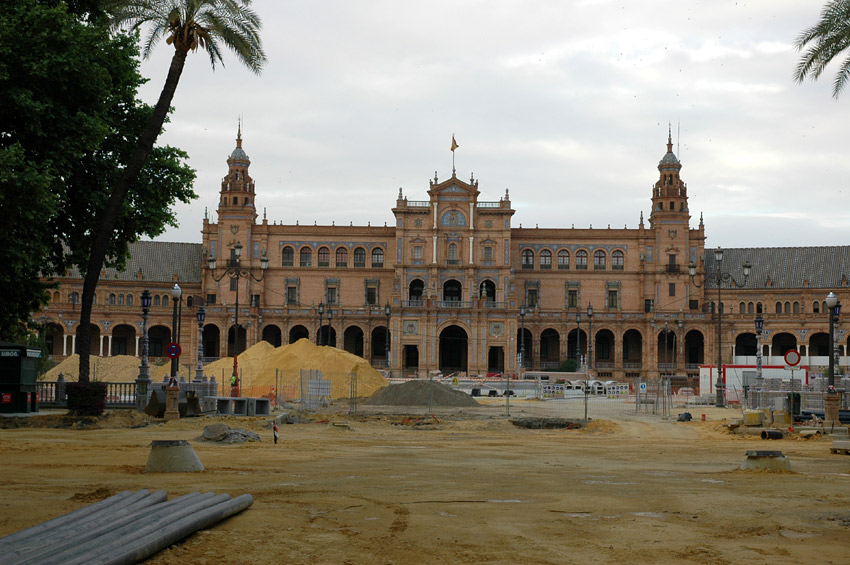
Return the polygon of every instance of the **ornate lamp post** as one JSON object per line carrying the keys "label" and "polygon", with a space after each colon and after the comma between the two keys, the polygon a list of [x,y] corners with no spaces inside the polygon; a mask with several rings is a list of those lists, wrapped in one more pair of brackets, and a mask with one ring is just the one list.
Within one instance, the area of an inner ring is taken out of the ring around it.
{"label": "ornate lamp post", "polygon": [[[723,250],[719,245],[715,251],[716,268],[714,280],[717,288],[717,379],[715,384],[716,394],[716,407],[722,407],[726,405],[725,392],[725,387],[722,376],[722,309],[721,291],[723,282],[733,282],[736,287],[744,286],[750,273],[751,267],[749,262],[745,261],[742,266],[744,278],[742,285],[729,273],[722,270]],[[696,264],[691,262],[688,267],[692,284],[698,287],[702,287],[704,283],[697,284],[695,277],[696,275]]]}
{"label": "ornate lamp post", "polygon": [[[179,343],[180,335],[179,337],[178,320],[178,304],[181,300],[182,294],[182,290],[177,283],[171,290],[173,306],[173,311],[172,338],[175,343]],[[171,378],[175,379],[177,375],[178,363],[178,356],[171,359]]]}
{"label": "ornate lamp post", "polygon": [[332,324],[333,312],[330,306],[328,306],[327,313],[328,324],[329,326],[328,330],[327,337],[324,341],[327,345],[332,345],[331,340],[333,329]]}
{"label": "ornate lamp post", "polygon": [[577,371],[581,364],[581,312],[577,310],[576,314],[577,334],[576,345],[576,349]]}
{"label": "ornate lamp post", "polygon": [[203,372],[203,325],[205,318],[205,309],[202,305],[197,311],[196,314],[198,325],[198,340],[197,363],[195,378],[195,382],[204,382],[206,379]]}
{"label": "ornate lamp post", "polygon": [[388,301],[384,310],[386,318],[386,344],[385,348],[386,352],[386,367],[389,368],[391,361],[390,326],[391,307]]}
{"label": "ornate lamp post", "polygon": [[151,382],[149,374],[148,356],[149,352],[149,340],[147,326],[152,297],[150,291],[146,289],[142,292],[141,299],[143,321],[142,330],[143,334],[142,343],[142,357],[139,375],[136,380],[137,386],[137,392],[136,401],[138,410],[144,410],[147,399],[147,395]]}
{"label": "ornate lamp post", "polygon": [[231,379],[231,383],[238,381],[237,376],[237,361],[239,350],[239,324],[238,320],[239,314],[239,293],[238,284],[239,278],[249,276],[253,279],[258,282],[262,280],[269,265],[269,261],[264,251],[260,261],[261,273],[259,277],[255,276],[252,270],[242,268],[240,260],[242,249],[242,244],[238,241],[234,247],[235,261],[231,262],[220,276],[215,277],[216,263],[215,257],[210,256],[208,262],[212,277],[217,283],[226,276],[236,280],[235,320],[234,318],[234,347],[233,370]]}
{"label": "ornate lamp post", "polygon": [[839,351],[835,339],[835,325],[839,320],[841,304],[834,293],[830,292],[826,299],[826,304],[828,309],[829,321],[829,362],[828,391],[834,391],[835,379],[835,374],[838,367],[839,355]]}
{"label": "ornate lamp post", "polygon": [[527,313],[527,309],[525,304],[520,306],[521,329],[520,336],[520,343],[519,366],[518,371],[521,377],[521,371],[524,366],[525,362],[525,352],[524,329],[524,319]]}
{"label": "ornate lamp post", "polygon": [[593,343],[592,324],[593,310],[592,303],[588,303],[587,313],[589,330],[588,333],[588,369],[592,371],[593,365]]}
{"label": "ornate lamp post", "polygon": [[317,345],[323,345],[323,325],[322,323],[324,311],[324,305],[321,301],[317,307],[317,312],[319,315],[319,328],[317,338]]}

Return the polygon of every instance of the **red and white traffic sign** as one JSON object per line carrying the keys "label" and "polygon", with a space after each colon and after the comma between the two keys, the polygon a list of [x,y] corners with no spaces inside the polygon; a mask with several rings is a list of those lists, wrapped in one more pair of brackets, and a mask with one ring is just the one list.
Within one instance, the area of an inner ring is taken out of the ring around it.
{"label": "red and white traffic sign", "polygon": [[800,362],[801,358],[800,353],[796,350],[790,350],[785,353],[784,358],[786,364],[790,366],[797,366]]}
{"label": "red and white traffic sign", "polygon": [[179,343],[172,342],[167,345],[166,351],[166,356],[171,359],[175,359],[180,357],[182,351]]}

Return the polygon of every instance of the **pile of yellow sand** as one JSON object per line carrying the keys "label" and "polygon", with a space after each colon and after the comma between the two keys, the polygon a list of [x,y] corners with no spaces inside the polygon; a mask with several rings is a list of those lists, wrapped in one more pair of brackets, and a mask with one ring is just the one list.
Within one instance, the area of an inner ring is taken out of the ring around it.
{"label": "pile of yellow sand", "polygon": [[[316,346],[305,338],[295,343],[276,348],[264,341],[259,342],[238,356],[238,368],[243,390],[253,387],[273,387],[276,383],[276,375],[279,376],[278,386],[300,387],[300,369],[313,369],[322,371],[325,379],[331,381],[331,398],[348,398],[350,389],[350,374],[357,375],[357,396],[370,396],[377,390],[387,385],[387,380],[364,359],[338,348],[327,346]],[[123,355],[110,357],[90,357],[90,373],[93,379],[109,382],[133,382],[138,377],[141,360],[137,357]],[[54,382],[62,372],[66,381],[77,381],[79,373],[79,355],[70,356],[45,374],[43,380]],[[204,366],[204,374],[210,377],[214,376],[219,383],[228,384],[232,372],[233,358],[222,358]],[[152,380],[161,382],[170,372],[170,363],[150,366],[149,373]],[[190,372],[186,363],[181,363],[179,373],[191,379],[194,375],[194,364]]]}
{"label": "pile of yellow sand", "polygon": [[[331,398],[348,398],[350,389],[350,376],[353,372],[357,377],[357,396],[369,396],[382,387],[388,384],[387,380],[364,359],[338,348],[327,346],[317,346],[304,337],[294,343],[276,348],[264,341],[259,342],[238,356],[238,367],[242,388],[252,387],[275,386],[277,374],[280,378],[279,385],[300,387],[300,369],[313,369],[322,371],[325,379],[331,381]],[[217,380],[228,379],[232,372],[233,358],[224,358],[205,366],[204,371],[206,375],[215,375]]]}

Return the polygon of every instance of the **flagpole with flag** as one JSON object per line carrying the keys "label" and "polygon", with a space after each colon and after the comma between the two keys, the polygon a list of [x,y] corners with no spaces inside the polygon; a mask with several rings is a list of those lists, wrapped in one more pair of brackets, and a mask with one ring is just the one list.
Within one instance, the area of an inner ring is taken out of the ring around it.
{"label": "flagpole with flag", "polygon": [[452,134],[451,150],[452,154],[452,162],[453,162],[452,166],[453,176],[456,174],[455,163],[455,151],[459,146],[456,141],[455,138],[454,134]]}

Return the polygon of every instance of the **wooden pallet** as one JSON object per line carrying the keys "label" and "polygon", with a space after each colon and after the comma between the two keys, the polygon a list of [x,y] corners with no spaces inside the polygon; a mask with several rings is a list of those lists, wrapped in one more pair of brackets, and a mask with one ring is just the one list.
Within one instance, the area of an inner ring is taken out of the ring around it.
{"label": "wooden pallet", "polygon": [[850,455],[850,441],[838,440],[833,441],[833,445],[830,449],[831,453],[835,454],[839,454]]}

